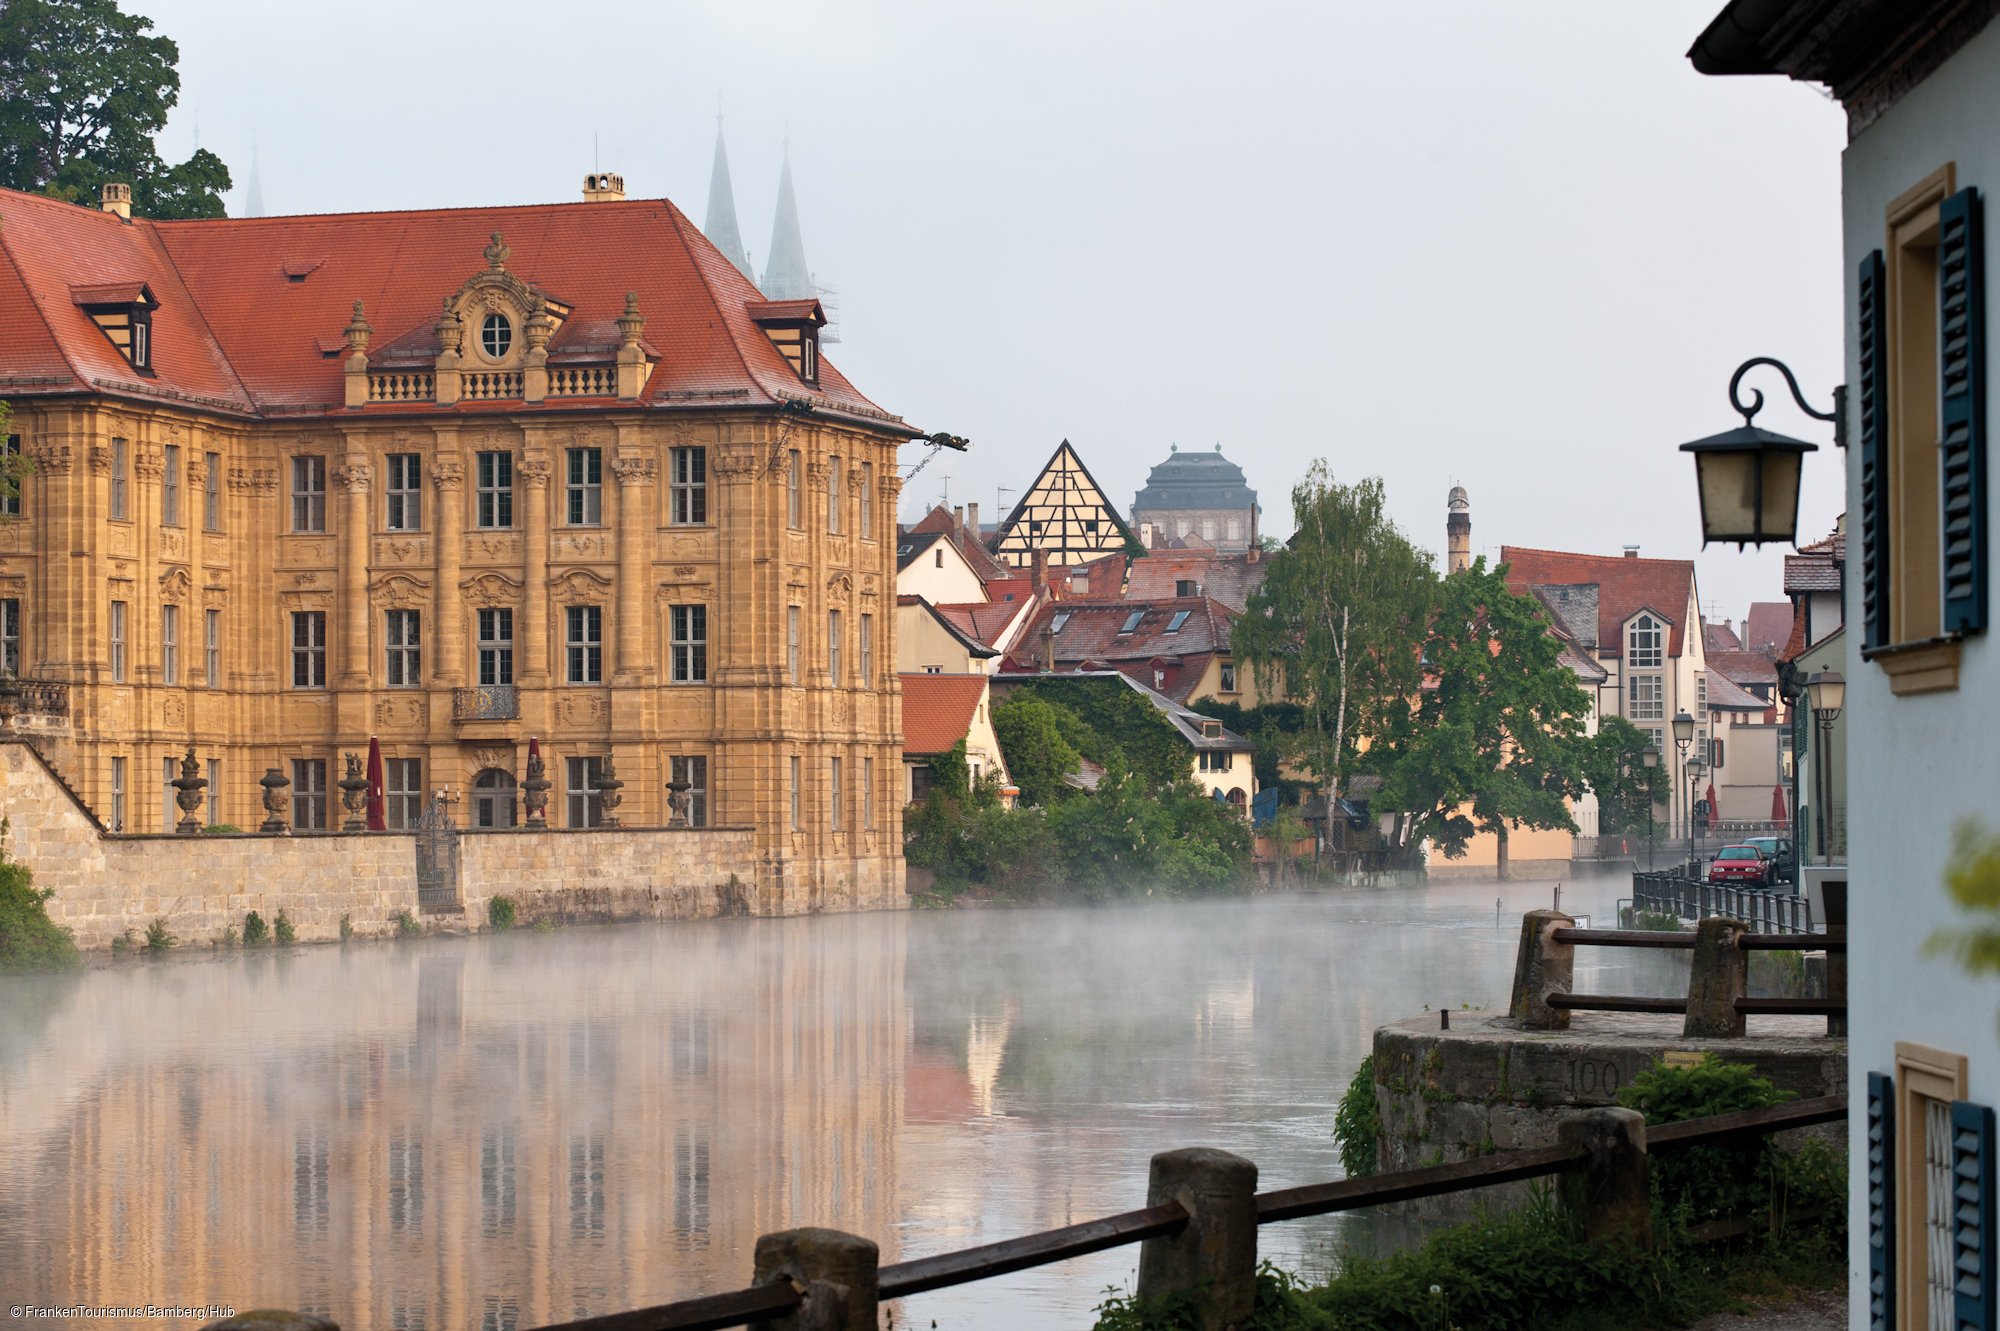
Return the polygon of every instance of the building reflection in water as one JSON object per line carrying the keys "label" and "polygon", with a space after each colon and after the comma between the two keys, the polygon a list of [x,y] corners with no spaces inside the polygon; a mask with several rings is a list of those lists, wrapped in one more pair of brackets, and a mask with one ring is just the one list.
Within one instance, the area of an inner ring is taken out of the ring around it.
{"label": "building reflection in water", "polygon": [[0,1045],[0,1262],[10,1298],[38,1303],[194,1301],[302,1308],[360,1327],[506,1330],[744,1285],[758,1234],[810,1222],[878,1236],[893,1261],[905,1034],[902,916],[715,923],[190,960],[92,974],[51,1000],[41,1034]]}

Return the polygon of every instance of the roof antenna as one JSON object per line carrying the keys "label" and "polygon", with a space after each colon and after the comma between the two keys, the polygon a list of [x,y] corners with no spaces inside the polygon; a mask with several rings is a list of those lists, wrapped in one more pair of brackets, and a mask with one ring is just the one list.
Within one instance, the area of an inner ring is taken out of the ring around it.
{"label": "roof antenna", "polygon": [[593,173],[597,173],[600,169],[599,146],[599,135],[597,131],[593,131]]}

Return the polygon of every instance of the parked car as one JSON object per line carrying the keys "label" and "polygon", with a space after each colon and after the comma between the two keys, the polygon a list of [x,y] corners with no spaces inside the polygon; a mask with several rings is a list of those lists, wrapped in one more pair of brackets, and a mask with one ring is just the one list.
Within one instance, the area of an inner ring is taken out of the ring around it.
{"label": "parked car", "polygon": [[1796,860],[1793,842],[1789,837],[1775,836],[1745,838],[1744,844],[1756,846],[1770,864],[1770,882],[1796,883]]}
{"label": "parked car", "polygon": [[1748,844],[1726,845],[1718,851],[1708,870],[1707,881],[1712,884],[1730,884],[1761,887],[1770,884],[1772,864],[1755,845]]}

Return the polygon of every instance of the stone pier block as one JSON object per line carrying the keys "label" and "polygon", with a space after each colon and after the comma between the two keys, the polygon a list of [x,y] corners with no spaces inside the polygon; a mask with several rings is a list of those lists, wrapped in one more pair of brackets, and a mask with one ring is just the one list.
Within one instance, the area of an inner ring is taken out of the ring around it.
{"label": "stone pier block", "polygon": [[1145,1240],[1141,1249],[1136,1296],[1145,1303],[1183,1294],[1194,1298],[1199,1331],[1232,1331],[1247,1319],[1254,1305],[1257,1245],[1256,1192],[1258,1171],[1254,1162],[1224,1151],[1208,1148],[1188,1148],[1156,1154],[1152,1160],[1147,1202],[1150,1207],[1178,1201],[1190,1214],[1189,1224],[1176,1236]]}
{"label": "stone pier block", "polygon": [[1739,937],[1748,930],[1741,921],[1718,916],[1704,919],[1697,923],[1690,971],[1683,1038],[1742,1038],[1746,1031],[1745,1017],[1735,1006],[1736,1000],[1747,995],[1748,954],[1736,945]]}
{"label": "stone pier block", "polygon": [[1555,930],[1574,926],[1573,918],[1555,910],[1535,910],[1524,914],[1509,1011],[1510,1018],[1529,1028],[1543,1030],[1567,1030],[1570,1024],[1570,1012],[1549,1007],[1546,1000],[1550,994],[1572,991],[1574,973],[1574,947],[1553,938]]}
{"label": "stone pier block", "polygon": [[805,1288],[806,1299],[794,1313],[784,1318],[752,1324],[753,1331],[875,1331],[879,1284],[879,1249],[873,1241],[839,1231],[809,1227],[762,1235],[755,1247],[753,1285],[760,1286],[789,1280]]}
{"label": "stone pier block", "polygon": [[1582,1217],[1591,1240],[1637,1250],[1650,1249],[1653,1240],[1645,1125],[1640,1112],[1619,1108],[1591,1109],[1564,1121],[1558,1127],[1559,1144],[1583,1147],[1588,1153],[1585,1164],[1562,1175],[1561,1193],[1566,1208]]}

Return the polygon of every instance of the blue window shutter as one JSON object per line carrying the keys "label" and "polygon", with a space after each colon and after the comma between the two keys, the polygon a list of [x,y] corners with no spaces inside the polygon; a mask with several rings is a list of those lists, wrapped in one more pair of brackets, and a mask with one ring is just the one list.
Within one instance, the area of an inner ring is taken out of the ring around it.
{"label": "blue window shutter", "polygon": [[1994,1269],[1995,1261],[1994,1141],[1995,1115],[1991,1107],[1955,1101],[1951,1106],[1953,1195],[1954,1323],[1959,1331],[1995,1331]]}
{"label": "blue window shutter", "polygon": [[1888,406],[1884,262],[1882,250],[1871,252],[1861,263],[1857,293],[1858,387],[1858,434],[1861,548],[1861,604],[1865,646],[1878,647],[1889,643],[1889,478],[1886,457]]}
{"label": "blue window shutter", "polygon": [[1872,1331],[1892,1331],[1895,1324],[1895,1272],[1894,1175],[1895,1153],[1894,1112],[1895,1086],[1893,1076],[1872,1072],[1867,1074],[1866,1173],[1869,1304],[1868,1328]]}
{"label": "blue window shutter", "polygon": [[1981,632],[1986,626],[1988,544],[1986,507],[1982,209],[1977,190],[1967,188],[1942,201],[1939,216],[1938,262],[1940,306],[1940,440],[1943,628],[1947,632]]}

